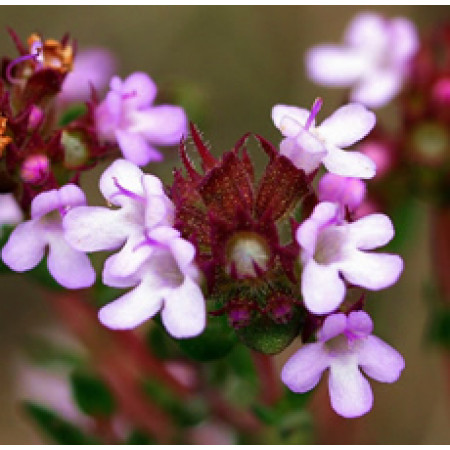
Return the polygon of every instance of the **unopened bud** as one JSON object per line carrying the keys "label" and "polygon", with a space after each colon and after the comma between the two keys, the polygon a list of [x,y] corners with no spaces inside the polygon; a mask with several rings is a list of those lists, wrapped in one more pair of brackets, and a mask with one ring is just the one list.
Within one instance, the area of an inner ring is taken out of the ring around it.
{"label": "unopened bud", "polygon": [[266,311],[269,316],[275,323],[280,324],[285,324],[289,322],[292,318],[294,313],[293,300],[292,298],[286,295],[282,294],[277,294],[269,299],[266,309]]}
{"label": "unopened bud", "polygon": [[43,113],[42,109],[34,105],[32,105],[30,114],[28,120],[28,130],[33,130],[38,127],[41,123],[44,117],[44,113]]}
{"label": "unopened bud", "polygon": [[20,173],[22,180],[26,182],[31,184],[38,185],[44,183],[49,175],[50,165],[49,159],[45,155],[41,154],[35,154],[37,155],[32,155],[27,158],[22,165]]}

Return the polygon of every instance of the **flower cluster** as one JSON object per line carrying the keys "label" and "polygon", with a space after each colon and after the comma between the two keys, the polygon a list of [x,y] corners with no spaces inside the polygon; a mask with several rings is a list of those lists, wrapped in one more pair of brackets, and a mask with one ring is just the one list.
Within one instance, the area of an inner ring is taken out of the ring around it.
{"label": "flower cluster", "polygon": [[[64,110],[64,79],[73,67],[77,71],[77,58],[68,39],[43,41],[37,34],[30,37],[28,51],[14,35],[21,57],[7,63],[1,91],[0,147],[7,197],[1,198],[10,203],[13,193],[26,219],[15,228],[2,250],[2,261],[15,272],[28,271],[37,265],[48,251],[47,263],[50,274],[66,289],[90,288],[97,278],[87,253],[103,251],[111,252],[103,265],[102,279],[103,285],[130,290],[99,310],[99,319],[106,327],[123,330],[136,327],[160,313],[165,330],[176,339],[196,337],[208,328],[207,310],[212,318],[225,314],[239,339],[249,347],[266,355],[281,352],[299,335],[306,342],[284,367],[281,380],[296,393],[314,388],[324,370],[330,367],[330,392],[333,409],[345,417],[356,417],[369,411],[373,399],[367,380],[359,373],[359,365],[368,376],[383,382],[396,381],[403,367],[402,356],[372,335],[372,320],[362,309],[363,301],[354,302],[349,292],[377,291],[395,284],[404,267],[400,256],[371,251],[388,243],[394,236],[393,224],[385,214],[364,215],[359,212],[365,197],[364,179],[375,177],[376,164],[362,152],[344,150],[363,139],[375,127],[375,114],[359,103],[346,104],[316,127],[322,100],[317,98],[311,110],[285,105],[274,105],[271,119],[284,136],[279,149],[259,135],[246,134],[228,151],[217,159],[204,142],[195,125],[190,124],[190,135],[201,162],[201,171],[195,167],[188,156],[186,114],[180,106],[153,105],[157,92],[155,83],[145,73],[137,72],[123,80],[113,75],[106,96],[101,102],[95,89],[82,112],[56,123],[53,117]],[[175,169],[173,185],[165,187],[160,179],[138,167],[163,158],[155,146],[178,144],[184,169]],[[103,173],[98,184],[108,206],[88,206],[79,182],[81,174],[102,160],[122,154]],[[252,135],[269,160],[261,177],[256,180],[254,167],[246,147]],[[320,179],[317,194],[313,182],[323,165],[329,172]],[[3,223],[22,220],[11,208]],[[349,42],[354,43],[362,25],[355,24]],[[405,49],[395,62],[395,70],[403,66]],[[402,23],[394,22],[392,33],[404,31]],[[80,81],[80,99],[85,94],[86,84]],[[354,55],[366,54],[359,46]],[[307,342],[315,334],[318,342]],[[361,91],[353,100],[362,100]],[[371,90],[364,84],[360,91]]]}

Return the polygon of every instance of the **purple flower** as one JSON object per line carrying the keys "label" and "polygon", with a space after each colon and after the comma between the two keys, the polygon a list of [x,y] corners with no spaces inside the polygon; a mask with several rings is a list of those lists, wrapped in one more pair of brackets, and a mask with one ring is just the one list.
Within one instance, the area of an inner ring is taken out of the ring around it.
{"label": "purple flower", "polygon": [[407,74],[408,64],[418,49],[418,38],[416,30],[412,22],[400,17],[389,20],[375,13],[365,12],[357,15],[350,24],[345,34],[343,46],[327,44],[314,47],[306,54],[306,64],[309,77],[319,84],[330,86],[343,86],[352,88],[350,97],[352,101],[359,102],[374,108],[382,106],[388,102],[400,91],[403,81]]}
{"label": "purple flower", "polygon": [[71,247],[64,237],[62,219],[70,208],[81,205],[86,203],[85,196],[81,189],[71,183],[60,188],[44,192],[35,197],[31,205],[31,219],[19,224],[12,233],[2,251],[2,260],[13,270],[19,272],[27,271],[35,267],[43,257],[47,247],[48,253],[47,263],[49,271],[58,283],[67,288],[71,289],[86,288],[95,282],[95,272],[88,257],[83,253]]}
{"label": "purple flower", "polygon": [[165,194],[161,181],[156,176],[144,174],[135,164],[122,158],[114,162],[101,176],[99,184],[101,192],[107,201],[118,208],[81,206],[70,211],[64,218],[65,237],[75,249],[85,252],[92,252],[106,250],[114,250],[122,247],[120,251],[109,257],[105,264],[103,277],[113,276],[124,277],[133,275],[151,252],[151,248],[147,245],[140,245],[147,240],[146,235],[147,231],[159,226],[171,226],[174,218],[174,208],[170,200]]}
{"label": "purple flower", "polygon": [[362,203],[366,194],[366,187],[364,182],[358,178],[342,177],[332,173],[325,173],[318,183],[318,197],[320,202],[326,201],[340,204],[343,218],[345,216],[346,209],[353,213]]}
{"label": "purple flower", "polygon": [[187,132],[187,120],[185,112],[181,107],[167,105],[151,106],[157,94],[156,85],[146,73],[136,72],[123,81],[117,76],[113,77],[110,83],[110,90],[105,99],[96,109],[96,126],[100,137],[106,141],[117,142],[125,158],[140,166],[146,165],[150,161],[162,161],[162,154],[153,146],[178,144],[181,139]]}
{"label": "purple flower", "polygon": [[303,222],[297,229],[296,238],[301,248],[301,258],[303,265],[301,281],[301,289],[305,304],[308,310],[315,314],[327,314],[335,310],[345,298],[346,286],[341,276],[351,284],[363,287],[372,290],[378,290],[388,287],[396,282],[403,269],[403,261],[398,255],[375,253],[365,251],[385,245],[393,238],[394,234],[393,226],[389,218],[382,214],[371,214],[351,223],[341,220],[338,203],[322,202],[316,206],[310,218]]}
{"label": "purple flower", "polygon": [[330,315],[325,320],[322,327],[317,334],[318,342],[303,345],[288,361],[283,368],[281,375],[282,380],[293,392],[304,393],[315,387],[321,378],[323,371],[329,368],[330,372],[328,382],[331,405],[335,412],[344,417],[349,418],[359,417],[365,414],[371,409],[373,402],[373,395],[369,382],[362,374],[359,368],[368,376],[380,382],[391,383],[396,382],[405,365],[403,357],[393,348],[377,337],[372,335],[373,323],[368,314],[362,311],[354,311],[347,316],[342,313]]}
{"label": "purple flower", "polygon": [[14,225],[19,223],[23,220],[23,215],[21,210],[13,195],[11,194],[0,194],[0,226],[5,225]]}
{"label": "purple flower", "polygon": [[64,80],[61,91],[57,97],[60,102],[86,101],[90,99],[91,91],[91,85],[98,91],[106,87],[108,82],[116,71],[117,63],[113,54],[107,50],[102,48],[91,48],[77,52],[74,62],[73,68],[67,75]]}
{"label": "purple flower", "polygon": [[303,169],[306,173],[310,173],[319,167],[321,162],[330,172],[347,177],[372,178],[375,174],[375,165],[371,159],[358,152],[349,152],[342,150],[358,141],[368,134],[374,126],[376,121],[375,115],[360,104],[349,104],[340,108],[328,118],[324,120],[320,126],[315,127],[315,117],[321,108],[322,100],[318,98],[313,106],[311,112],[305,109],[280,104],[273,107],[272,112],[272,118],[275,125],[285,137],[280,144],[280,152],[294,163],[297,168]]}
{"label": "purple flower", "polygon": [[203,294],[198,284],[200,274],[194,262],[195,248],[192,244],[181,238],[178,231],[170,227],[161,226],[147,232],[147,241],[144,245],[149,251],[147,258],[133,275],[127,277],[111,276],[111,270],[104,270],[103,282],[107,285],[120,288],[134,287],[134,289],[102,308],[99,313],[99,319],[105,326],[115,329],[127,329],[136,327],[160,311],[163,323],[168,332],[175,338],[186,338],[196,336],[204,330],[206,322],[206,308]]}

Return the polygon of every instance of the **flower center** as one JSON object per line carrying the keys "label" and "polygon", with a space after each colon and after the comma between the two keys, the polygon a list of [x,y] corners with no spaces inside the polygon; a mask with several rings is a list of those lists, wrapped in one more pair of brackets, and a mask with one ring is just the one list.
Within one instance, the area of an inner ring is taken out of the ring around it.
{"label": "flower center", "polygon": [[317,263],[325,265],[342,260],[344,230],[340,229],[343,227],[332,226],[325,229],[319,234],[314,254],[314,258]]}
{"label": "flower center", "polygon": [[244,231],[235,234],[228,243],[226,248],[227,264],[228,269],[231,273],[235,271],[238,277],[252,277],[254,278],[258,276],[258,271],[263,271],[267,270],[268,262],[270,255],[269,247],[265,240],[257,233]]}

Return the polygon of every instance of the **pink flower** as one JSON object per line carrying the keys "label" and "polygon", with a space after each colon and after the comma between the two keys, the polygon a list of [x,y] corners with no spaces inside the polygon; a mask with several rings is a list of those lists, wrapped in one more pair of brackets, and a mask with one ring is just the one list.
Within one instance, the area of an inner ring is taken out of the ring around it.
{"label": "pink flower", "polygon": [[369,382],[361,373],[360,369],[368,376],[380,382],[391,383],[396,382],[405,365],[403,357],[393,348],[377,337],[372,335],[373,323],[368,314],[362,311],[354,311],[347,316],[342,313],[330,315],[325,320],[322,327],[317,334],[318,342],[303,345],[288,361],[283,368],[281,375],[282,381],[294,392],[303,393],[313,389],[317,384],[326,368],[330,371],[328,382],[331,405],[337,414],[347,418],[352,418],[364,415],[371,409],[373,402],[373,395]]}
{"label": "pink flower", "polygon": [[63,83],[61,91],[58,96],[58,101],[65,102],[86,101],[90,99],[91,91],[91,85],[98,91],[102,90],[106,87],[108,82],[116,71],[117,63],[113,54],[107,50],[102,48],[90,48],[77,52],[75,58],[73,68],[66,76]]}
{"label": "pink flower", "polygon": [[174,216],[174,208],[169,198],[165,195],[162,183],[156,176],[145,174],[135,165],[131,162],[120,158],[108,167],[102,175],[99,184],[101,192],[107,201],[116,208],[81,206],[70,211],[64,219],[65,237],[72,246],[80,251],[91,252],[122,249],[108,258],[105,264],[103,277],[113,276],[125,277],[133,275],[152,250],[148,245],[140,245],[147,240],[147,231],[160,226],[172,226]]}
{"label": "pink flower", "polygon": [[2,251],[2,258],[5,264],[15,271],[22,272],[32,269],[40,262],[48,247],[48,254],[47,263],[49,271],[58,283],[69,289],[76,289],[88,287],[95,282],[95,272],[88,257],[83,253],[71,247],[64,237],[62,219],[70,208],[81,205],[86,203],[85,196],[81,189],[71,183],[60,188],[44,192],[35,197],[31,205],[31,220],[20,223],[12,233]]}
{"label": "pink flower", "polygon": [[319,111],[322,103],[321,99],[317,99],[311,111],[301,108],[278,104],[272,110],[272,118],[275,125],[285,137],[280,145],[280,152],[294,163],[297,168],[303,169],[306,173],[310,173],[319,167],[322,162],[330,172],[347,177],[372,178],[375,174],[375,165],[371,159],[359,152],[348,152],[341,149],[355,143],[368,134],[374,126],[376,121],[375,115],[360,104],[349,104],[340,108],[328,118],[324,120],[320,126],[315,126],[315,117]]}
{"label": "pink flower", "polygon": [[301,258],[303,266],[301,281],[301,289],[306,308],[314,314],[327,314],[334,311],[345,300],[346,286],[341,276],[349,283],[372,290],[379,290],[387,287],[395,283],[403,270],[403,260],[397,255],[367,252],[367,251],[387,244],[394,236],[393,226],[389,218],[382,214],[373,214],[351,223],[341,220],[339,212],[339,205],[335,203],[323,202],[317,205],[309,219],[303,222],[297,229],[296,238],[301,248]]}
{"label": "pink flower", "polygon": [[160,311],[163,324],[169,333],[176,338],[186,338],[196,336],[204,330],[206,323],[206,306],[202,291],[198,285],[200,274],[194,262],[195,248],[192,244],[180,237],[180,233],[173,228],[161,226],[148,232],[146,246],[149,250],[147,258],[133,275],[127,277],[111,276],[111,270],[105,270],[103,280],[106,285],[119,288],[134,287],[134,289],[105,306],[99,312],[99,319],[106,326],[113,329],[125,329],[134,328],[155,315]]}
{"label": "pink flower", "polygon": [[344,36],[344,45],[340,46],[329,44],[317,46],[310,49],[306,56],[306,64],[308,75],[312,80],[319,84],[329,86],[343,86],[352,88],[350,97],[351,101],[362,103],[370,107],[376,108],[384,105],[397,95],[408,72],[408,64],[418,49],[418,38],[416,30],[412,22],[400,17],[389,20],[375,13],[364,12],[357,15],[350,24]]}
{"label": "pink flower", "polygon": [[96,126],[100,137],[106,141],[117,142],[125,158],[140,166],[145,165],[150,162],[162,160],[162,154],[153,146],[178,144],[183,136],[187,134],[187,120],[185,112],[181,107],[168,105],[151,106],[156,96],[157,90],[156,85],[146,73],[135,72],[123,81],[117,76],[113,77],[110,83],[110,91],[103,102],[96,109]]}

